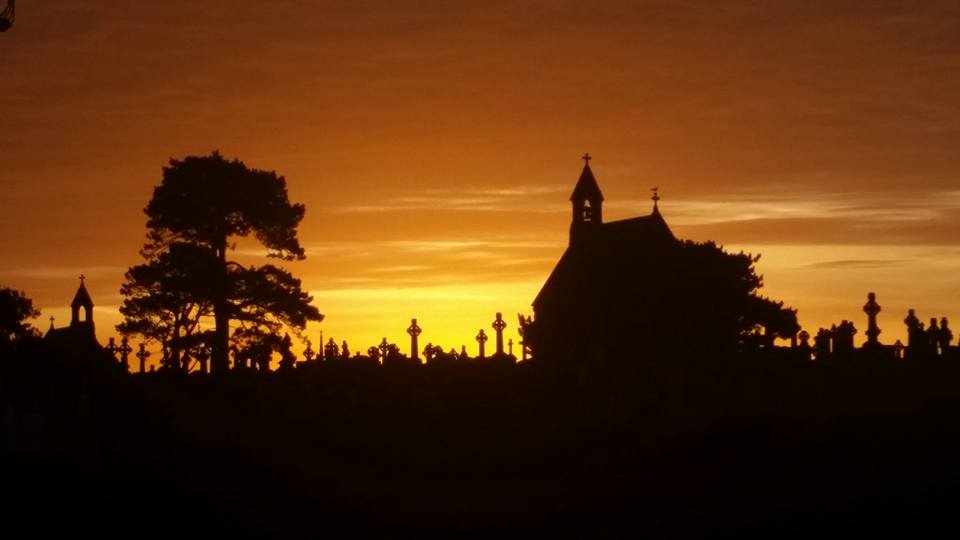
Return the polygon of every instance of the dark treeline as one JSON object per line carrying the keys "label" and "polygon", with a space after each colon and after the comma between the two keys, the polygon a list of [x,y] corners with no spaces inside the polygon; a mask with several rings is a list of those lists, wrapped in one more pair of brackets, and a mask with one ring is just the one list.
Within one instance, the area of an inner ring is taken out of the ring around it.
{"label": "dark treeline", "polygon": [[379,366],[335,362],[265,375],[243,370],[210,376],[158,372],[144,377],[122,375],[111,367],[44,357],[24,344],[2,364],[3,455],[7,530],[47,533],[64,530],[120,535],[195,536],[236,532],[281,536],[316,536],[327,532],[422,531],[436,534],[535,533],[560,527],[571,535],[630,533],[677,537],[758,531],[783,535],[932,531],[955,526],[952,517],[958,483],[960,363],[944,359],[906,362],[800,362],[763,356],[649,359],[569,372],[535,362],[513,366],[490,363]]}

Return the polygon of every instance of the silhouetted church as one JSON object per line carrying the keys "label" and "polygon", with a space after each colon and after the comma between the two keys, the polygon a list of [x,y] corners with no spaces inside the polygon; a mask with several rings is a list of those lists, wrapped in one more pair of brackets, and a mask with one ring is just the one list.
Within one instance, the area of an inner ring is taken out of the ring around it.
{"label": "silhouetted church", "polygon": [[51,317],[51,326],[44,337],[45,343],[53,348],[74,353],[82,353],[98,352],[104,350],[96,338],[93,316],[93,302],[85,286],[84,279],[81,275],[81,282],[71,303],[71,320],[70,325],[62,328],[55,328]]}
{"label": "silhouetted church", "polygon": [[609,222],[603,222],[603,196],[589,164],[590,156],[584,155],[585,165],[571,196],[572,214],[569,245],[533,302],[534,318],[525,331],[525,338],[535,357],[562,358],[608,358],[641,346],[640,340],[660,330],[661,319],[657,311],[657,289],[663,266],[679,243],[664,220],[658,208],[659,197],[655,188],[651,215]]}

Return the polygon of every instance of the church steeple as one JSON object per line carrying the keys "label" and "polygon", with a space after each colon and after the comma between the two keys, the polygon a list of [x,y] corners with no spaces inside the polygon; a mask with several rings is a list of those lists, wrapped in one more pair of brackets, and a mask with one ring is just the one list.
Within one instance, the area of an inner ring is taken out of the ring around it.
{"label": "church steeple", "polygon": [[592,158],[588,153],[582,157],[585,163],[578,181],[570,198],[572,205],[571,244],[578,242],[592,230],[602,224],[602,208],[603,196],[590,167],[589,162]]}
{"label": "church steeple", "polygon": [[[84,283],[86,277],[81,274],[80,279],[80,285],[71,304],[71,326],[77,326],[81,324],[86,324],[92,327],[93,325],[92,315],[94,305]],[[80,317],[80,308],[84,309],[83,318]]]}

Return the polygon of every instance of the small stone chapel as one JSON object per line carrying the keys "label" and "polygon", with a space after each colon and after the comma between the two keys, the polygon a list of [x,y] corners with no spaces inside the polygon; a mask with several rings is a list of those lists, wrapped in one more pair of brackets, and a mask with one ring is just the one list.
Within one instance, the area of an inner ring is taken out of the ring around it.
{"label": "small stone chapel", "polygon": [[93,318],[93,310],[94,304],[88,291],[85,286],[85,276],[80,275],[80,284],[71,303],[71,321],[69,325],[61,328],[55,328],[53,317],[49,328],[44,337],[45,343],[49,346],[78,353],[101,352],[103,348],[97,340],[95,330]]}
{"label": "small stone chapel", "polygon": [[526,342],[535,356],[560,361],[565,358],[608,358],[635,348],[637,342],[657,332],[659,324],[656,299],[657,280],[672,252],[679,244],[660,212],[658,191],[653,189],[653,208],[649,215],[607,222],[603,220],[603,195],[590,165],[591,158],[588,154],[583,157],[585,163],[570,198],[572,214],[568,247],[533,302],[534,320],[527,321]]}

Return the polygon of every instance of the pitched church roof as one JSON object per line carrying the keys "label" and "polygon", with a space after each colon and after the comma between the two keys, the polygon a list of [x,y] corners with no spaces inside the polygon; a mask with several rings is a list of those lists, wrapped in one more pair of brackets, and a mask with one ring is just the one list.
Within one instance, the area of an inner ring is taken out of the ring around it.
{"label": "pitched church roof", "polygon": [[610,222],[601,225],[599,239],[600,243],[613,244],[609,247],[620,247],[627,248],[632,247],[640,249],[649,248],[667,243],[673,243],[677,240],[657,208],[649,215]]}
{"label": "pitched church roof", "polygon": [[[650,215],[603,223],[573,223],[572,228],[586,228],[586,233],[576,242],[571,242],[533,302],[534,310],[545,303],[577,306],[598,299],[598,292],[617,289],[626,275],[635,280],[641,279],[650,265],[656,265],[658,259],[679,242],[663,218],[657,205],[658,196],[654,194],[654,207]],[[591,193],[601,193],[589,165],[585,165],[571,199],[576,206],[578,200],[588,199]]]}

